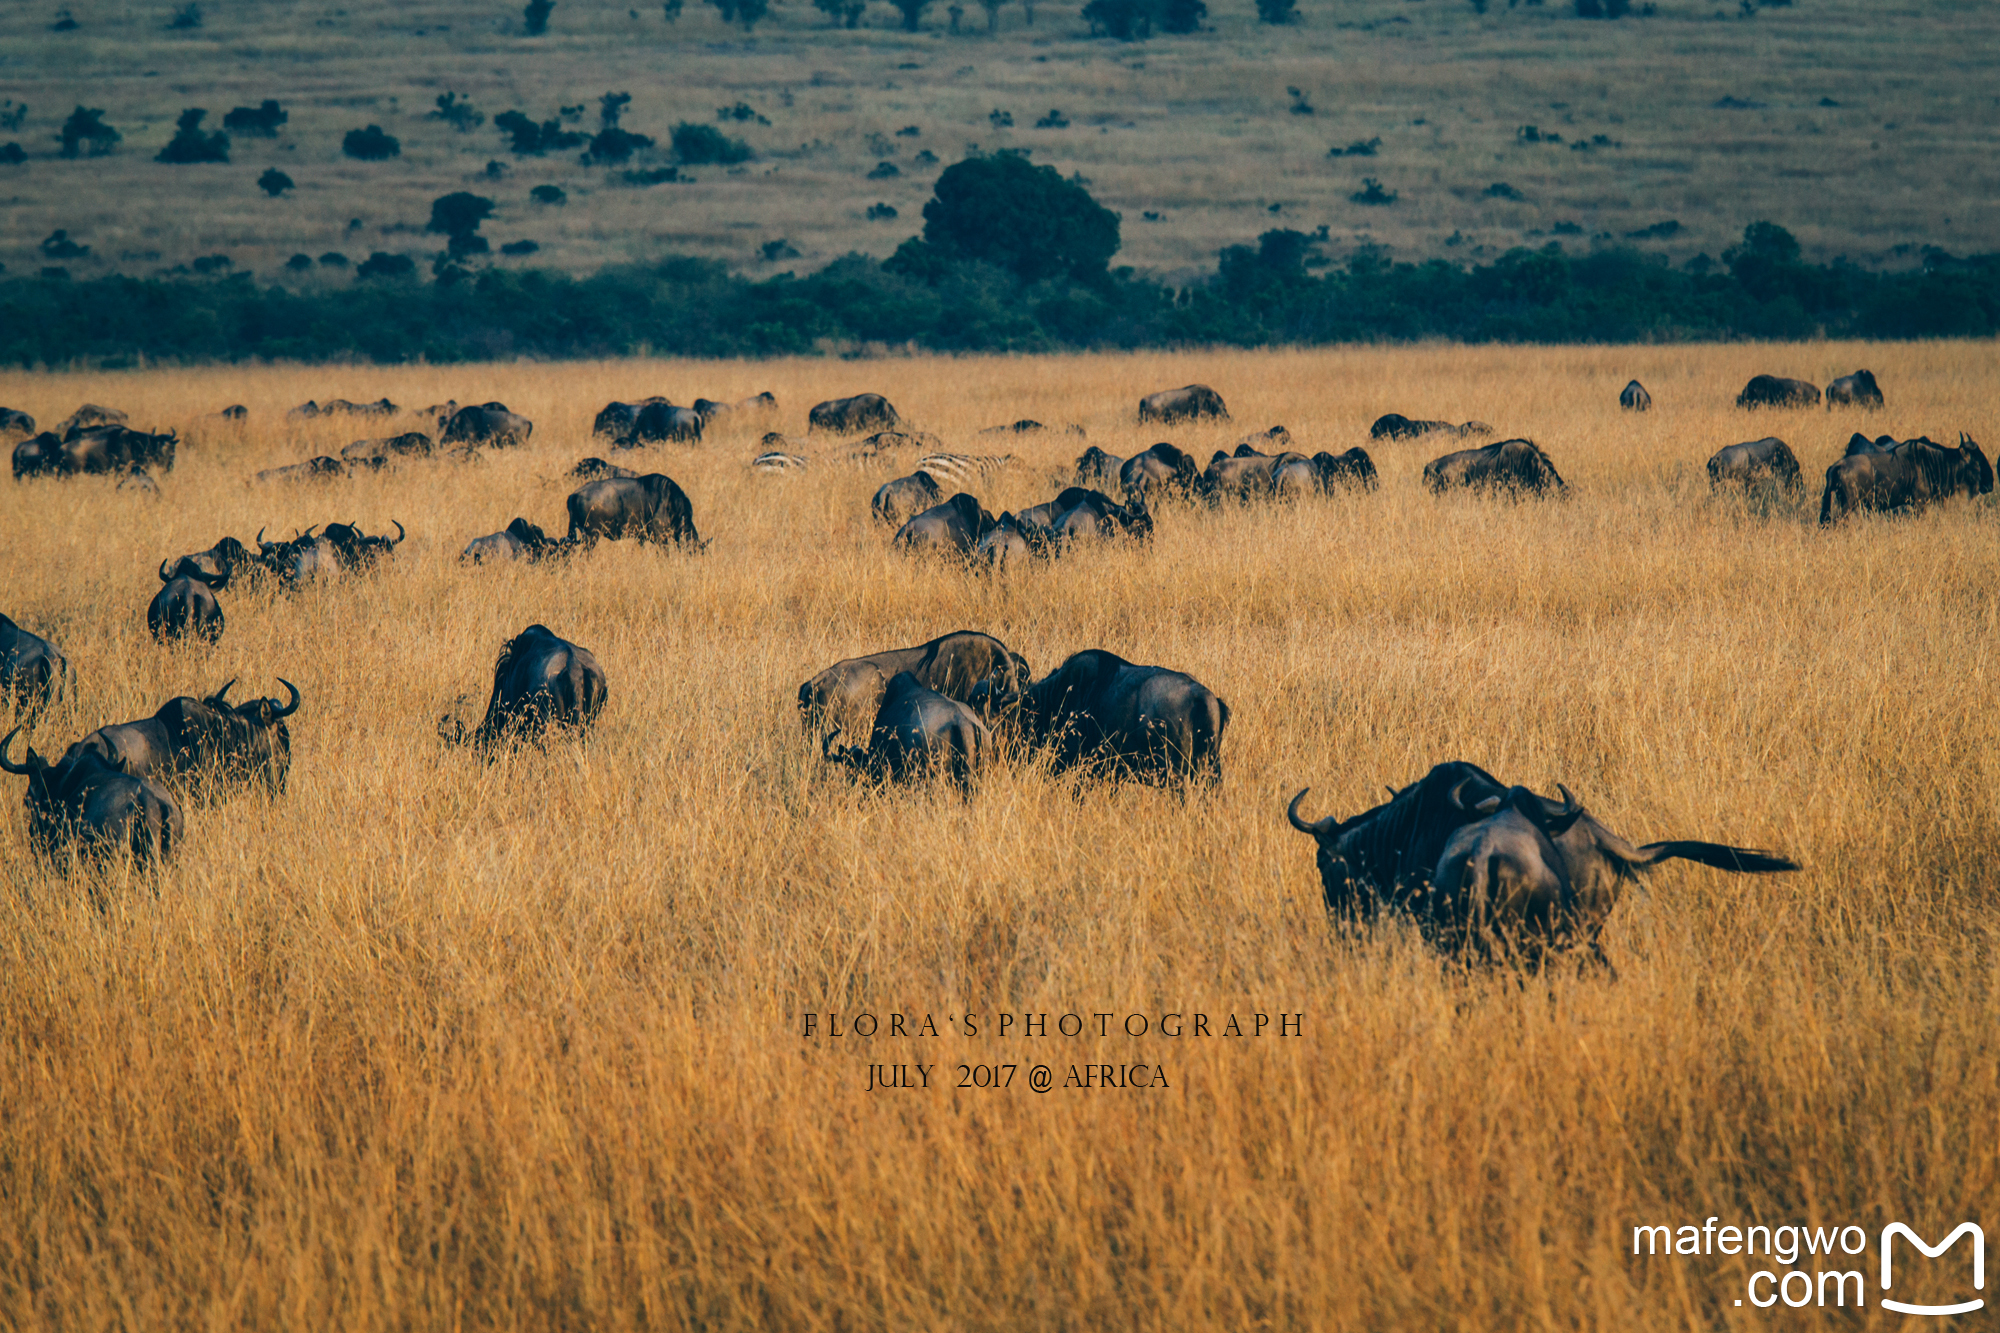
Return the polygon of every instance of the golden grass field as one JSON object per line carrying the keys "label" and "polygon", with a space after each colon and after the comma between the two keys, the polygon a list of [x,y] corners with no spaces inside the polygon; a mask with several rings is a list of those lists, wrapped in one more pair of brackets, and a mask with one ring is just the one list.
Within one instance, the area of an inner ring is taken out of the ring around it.
{"label": "golden grass field", "polygon": [[[1567,0],[1474,12],[1466,0],[1301,0],[1298,25],[1260,25],[1250,0],[1211,0],[1204,33],[1126,44],[1088,37],[1079,1],[1003,6],[996,35],[969,3],[969,34],[949,35],[942,1],[912,35],[878,2],[855,32],[835,29],[804,0],[781,0],[748,38],[697,0],[670,26],[659,4],[560,0],[542,39],[523,37],[520,0],[343,0],[336,5],[207,0],[200,29],[168,31],[178,0],[66,0],[78,30],[54,33],[55,0],[0,11],[0,98],[28,111],[0,140],[20,142],[32,159],[0,170],[1,260],[17,275],[57,261],[78,277],[167,271],[221,253],[262,282],[348,283],[352,270],[283,271],[291,254],[436,253],[443,238],[421,234],[434,198],[463,189],[494,199],[493,263],[584,272],[679,252],[716,258],[754,276],[815,268],[852,250],[883,257],[917,231],[937,173],[972,149],[1025,148],[1123,214],[1123,262],[1177,281],[1214,271],[1217,251],[1273,227],[1328,228],[1336,257],[1367,240],[1403,259],[1485,260],[1515,245],[1636,243],[1677,263],[1736,244],[1748,222],[1768,218],[1794,232],[1810,260],[1908,266],[1925,243],[1960,253],[2000,250],[2000,130],[1990,92],[2000,74],[2000,9],[1984,0],[1807,0],[1740,19],[1736,0],[1657,0],[1655,17],[1580,21]],[[491,122],[465,135],[428,116],[443,91],[465,95],[486,115],[584,105],[581,127],[594,127],[599,96],[628,90],[627,127],[656,137],[745,101],[772,123],[723,126],[759,154],[740,168],[694,167],[695,183],[632,189],[568,152],[516,160]],[[228,165],[175,167],[154,162],[183,108],[206,107],[211,131],[231,107],[277,97],[291,117],[277,140],[236,136]],[[113,157],[56,159],[60,125],[78,103],[103,110],[125,140]],[[401,140],[401,157],[369,164],[341,156],[343,134],[376,123]],[[37,247],[58,227],[92,249],[89,258],[51,261]],[[297,182],[292,195],[270,200],[254,181],[273,166]],[[1367,176],[1400,196],[1391,208],[1352,203]],[[1328,149],[1377,138],[1377,157],[1328,159]],[[528,238],[543,248],[522,260],[499,256],[500,244]],[[1623,238],[1671,219],[1682,230],[1662,241]],[[542,183],[568,191],[560,209],[530,201]],[[1559,146],[1518,140],[1523,124],[1563,137]],[[767,262],[760,248],[783,239],[799,254]],[[1294,116],[1287,88],[1299,88],[1316,114]],[[899,210],[893,221],[866,216],[880,202]],[[1034,128],[1054,108],[1068,128]],[[902,174],[870,179],[883,160]]]}
{"label": "golden grass field", "polygon": [[[2000,1227],[1995,919],[2000,737],[1993,700],[2000,556],[1992,498],[1819,531],[1817,479],[1853,428],[1997,443],[1991,343],[1615,349],[1412,349],[1100,357],[0,374],[0,400],[51,422],[87,399],[184,432],[180,464],[151,503],[97,480],[0,486],[0,608],[68,650],[76,696],[32,731],[40,750],[238,676],[240,697],[301,686],[290,791],[189,809],[186,849],[158,875],[56,876],[30,854],[15,777],[0,790],[0,1325],[10,1329],[1039,1329],[1044,1328],[1609,1329],[1892,1327],[1873,1299],[1863,1314],[1735,1306],[1760,1259],[1631,1257],[1634,1225],[1723,1222]],[[1574,489],[1564,503],[1430,497],[1417,481],[1430,445],[1379,446],[1380,492],[1284,507],[1162,510],[1151,546],[1105,548],[1000,579],[893,558],[865,505],[887,473],[822,463],[804,478],[749,474],[760,426],[646,455],[685,487],[711,551],[698,557],[613,543],[564,566],[461,568],[458,549],[519,513],[555,530],[595,409],[614,396],[738,397],[767,388],[795,436],[814,400],[875,389],[955,449],[1015,448],[1026,464],[980,497],[995,511],[1048,498],[1077,441],[991,445],[972,432],[1019,416],[1076,424],[1117,454],[1165,437],[1202,452],[1280,422],[1309,450],[1358,444],[1379,412],[1482,420],[1542,443]],[[1354,813],[1451,757],[1550,792],[1559,780],[1632,841],[1694,836],[1790,852],[1802,873],[1752,879],[1670,864],[1626,897],[1606,933],[1617,976],[1460,974],[1399,928],[1353,943],[1329,930],[1309,840],[1286,827],[1284,802],[1309,784],[1308,814]],[[821,766],[792,704],[798,683],[835,659],[964,628],[994,632],[1044,672],[1085,646],[1190,671],[1231,704],[1221,786],[1190,797],[999,768],[967,803],[945,789],[870,791]],[[290,596],[228,591],[218,647],[157,648],[142,624],[159,560],[234,533],[400,517],[412,535],[387,570]],[[282,420],[304,398],[502,401],[538,422],[530,448],[313,488],[252,489],[249,472],[334,448],[369,429]],[[596,652],[611,698],[593,738],[481,760],[435,737],[458,695],[482,702],[499,642],[537,620]],[[1813,489],[1796,507],[1710,498],[1701,464],[1718,446],[1774,432],[1792,442]],[[1884,413],[1736,412],[1730,400],[1757,370],[1824,380],[1865,364],[1889,395]],[[1298,1037],[1057,1036],[1061,1014],[1299,1014]],[[1131,422],[1139,394],[1194,379],[1223,392],[1234,423],[1163,431]],[[804,1014],[934,1015],[938,1037],[803,1038]],[[1065,1090],[1070,1065],[1160,1066],[1170,1088]],[[930,1090],[865,1092],[870,1063],[933,1065]],[[1011,1089],[956,1090],[958,1063],[1018,1064]],[[999,1035],[999,1014],[1048,1014],[1048,1036]],[[1636,374],[1657,407],[1622,415],[1615,394]],[[230,401],[250,406],[245,430],[203,419]],[[1058,1072],[1047,1096],[1024,1085],[1036,1061]]]}

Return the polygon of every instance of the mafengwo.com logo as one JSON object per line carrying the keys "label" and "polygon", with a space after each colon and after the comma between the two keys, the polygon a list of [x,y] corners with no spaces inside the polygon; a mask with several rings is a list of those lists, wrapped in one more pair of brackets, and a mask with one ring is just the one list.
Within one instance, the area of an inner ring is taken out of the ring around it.
{"label": "mafengwo.com logo", "polygon": [[[1636,1258],[1722,1256],[1764,1259],[1770,1266],[1753,1268],[1735,1305],[1854,1308],[1869,1304],[1871,1270],[1876,1279],[1875,1302],[1887,1310],[1906,1315],[1941,1317],[1975,1312],[1985,1308],[1985,1234],[1979,1225],[1964,1221],[1935,1244],[1900,1220],[1884,1226],[1875,1240],[1875,1258],[1869,1261],[1870,1235],[1859,1226],[1819,1227],[1792,1225],[1719,1226],[1720,1217],[1709,1217],[1703,1224],[1634,1226],[1631,1253]],[[1962,1255],[1970,1251],[1969,1290]],[[1914,1261],[1943,1260],[1942,1265]]]}

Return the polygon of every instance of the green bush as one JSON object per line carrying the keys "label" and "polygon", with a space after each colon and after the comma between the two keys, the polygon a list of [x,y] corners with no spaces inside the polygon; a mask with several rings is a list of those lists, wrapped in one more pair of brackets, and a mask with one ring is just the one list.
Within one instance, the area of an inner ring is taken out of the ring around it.
{"label": "green bush", "polygon": [[175,134],[156,156],[155,161],[172,164],[227,163],[229,159],[230,139],[224,132],[204,133],[199,127],[206,114],[205,109],[191,108],[180,113]]}
{"label": "green bush", "polygon": [[400,155],[400,145],[397,139],[383,131],[380,126],[371,124],[362,129],[351,130],[343,137],[342,150],[347,157],[365,161],[379,161]]}
{"label": "green bush", "polygon": [[711,125],[695,122],[681,122],[672,129],[670,139],[673,152],[682,163],[692,165],[741,163],[754,156],[751,149],[744,141],[730,138]]}
{"label": "green bush", "polygon": [[947,260],[976,260],[990,263],[1030,282],[1058,276],[1079,281],[1100,280],[1120,243],[1118,215],[1096,203],[1082,184],[1062,178],[1053,168],[1033,165],[1021,156],[1004,153],[966,159],[946,169],[936,181],[933,199],[924,206],[923,244]]}

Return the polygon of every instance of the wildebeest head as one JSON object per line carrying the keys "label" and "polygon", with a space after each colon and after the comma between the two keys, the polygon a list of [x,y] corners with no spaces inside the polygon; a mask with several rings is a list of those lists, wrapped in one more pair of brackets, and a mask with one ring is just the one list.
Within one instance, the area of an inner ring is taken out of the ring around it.
{"label": "wildebeest head", "polygon": [[24,763],[16,764],[7,758],[13,739],[19,734],[21,727],[17,726],[0,741],[0,771],[29,778],[27,803],[31,805],[45,805],[53,799],[53,786],[52,779],[55,769],[29,745],[24,746]]}
{"label": "wildebeest head", "polygon": [[331,543],[342,565],[351,568],[365,567],[393,551],[408,535],[399,521],[391,519],[399,533],[393,540],[385,535],[370,537],[356,524],[329,523],[320,535]]}
{"label": "wildebeest head", "polygon": [[213,590],[219,590],[228,586],[232,574],[227,571],[217,574],[211,574],[192,564],[190,557],[182,557],[180,561],[173,564],[171,570],[168,563],[164,560],[158,572],[162,584],[170,584],[180,579],[185,579],[202,584]]}

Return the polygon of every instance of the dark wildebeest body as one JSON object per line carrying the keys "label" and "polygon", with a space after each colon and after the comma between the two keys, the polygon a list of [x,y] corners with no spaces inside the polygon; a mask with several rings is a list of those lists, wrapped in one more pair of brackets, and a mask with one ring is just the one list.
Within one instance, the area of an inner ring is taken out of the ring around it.
{"label": "dark wildebeest body", "polygon": [[852,434],[871,429],[883,430],[897,428],[901,423],[901,417],[886,398],[879,394],[868,393],[822,402],[809,409],[808,432],[824,430],[844,434]]}
{"label": "dark wildebeest body", "polygon": [[1924,440],[1907,441],[1889,450],[1852,453],[1827,469],[1820,521],[1823,526],[1859,510],[1886,511],[1909,509],[1915,511],[1960,493],[1972,496],[1992,493],[1995,471],[1979,446],[1962,433],[1958,448],[1946,448]]}
{"label": "dark wildebeest body", "polygon": [[1712,487],[1720,488],[1725,485],[1749,486],[1764,481],[1774,482],[1792,491],[1801,487],[1801,470],[1795,456],[1784,441],[1776,437],[1766,438],[1725,447],[1709,459],[1706,466]]}
{"label": "dark wildebeest body", "polygon": [[1377,419],[1370,428],[1370,439],[1407,440],[1438,433],[1449,434],[1459,438],[1492,433],[1491,427],[1480,421],[1470,421],[1457,425],[1448,422],[1429,420],[1413,420],[1399,414],[1389,413]]}
{"label": "dark wildebeest body", "polygon": [[18,439],[33,436],[36,432],[36,421],[30,414],[14,409],[0,408],[0,437]]}
{"label": "dark wildebeest body", "polygon": [[1055,500],[1020,511],[1013,518],[1031,544],[1059,549],[1078,539],[1122,533],[1142,539],[1152,536],[1154,521],[1147,506],[1143,487],[1133,490],[1125,505],[1119,505],[1103,492],[1083,487],[1068,487]]}
{"label": "dark wildebeest body", "polygon": [[1221,777],[1219,749],[1230,714],[1229,706],[1191,675],[1156,666],[1135,665],[1103,649],[1075,653],[1045,679],[1013,694],[991,682],[975,689],[970,703],[990,717],[999,717],[1032,745],[1049,748],[1058,771],[1097,762],[1147,781],[1217,783]]}
{"label": "dark wildebeest body", "polygon": [[181,577],[195,571],[217,578],[234,576],[240,570],[255,569],[256,563],[242,543],[233,537],[225,536],[207,550],[188,554],[170,562],[169,577]]}
{"label": "dark wildebeest body", "polygon": [[390,416],[401,410],[387,397],[370,403],[356,403],[343,399],[334,399],[322,404],[311,400],[287,412],[288,419],[312,419],[331,416]]}
{"label": "dark wildebeest body", "polygon": [[1025,688],[1032,677],[1028,662],[991,635],[960,630],[913,647],[876,653],[839,661],[800,685],[796,703],[808,728],[830,722],[854,735],[870,730],[888,681],[899,672],[911,672],[922,686],[964,703],[982,682],[992,681],[1007,694]]}
{"label": "dark wildebeest body", "polygon": [[1312,461],[1322,490],[1329,493],[1340,487],[1356,486],[1371,490],[1378,487],[1377,469],[1368,453],[1357,445],[1338,456],[1324,451],[1314,455]]}
{"label": "dark wildebeest body", "polygon": [[1844,452],[1843,457],[1862,454],[1890,452],[1899,444],[1892,435],[1884,434],[1872,440],[1858,432],[1852,434]]}
{"label": "dark wildebeest body", "polygon": [[474,743],[484,746],[531,734],[537,736],[556,726],[582,732],[592,724],[607,699],[606,678],[593,653],[563,639],[537,623],[504,644],[495,665],[493,689],[486,714],[473,736]]}
{"label": "dark wildebeest body", "polygon": [[994,526],[995,520],[973,496],[961,491],[942,503],[916,515],[903,524],[892,540],[892,547],[906,552],[969,555],[978,543]]}
{"label": "dark wildebeest body", "polygon": [[1549,459],[1531,440],[1516,439],[1445,455],[1426,465],[1423,475],[1425,484],[1437,493],[1453,487],[1540,494],[1552,489],[1560,493],[1567,488]]}
{"label": "dark wildebeest body", "polygon": [[60,438],[52,432],[44,432],[16,444],[11,456],[12,472],[17,481],[37,475],[67,476],[71,469],[70,457],[63,449]]}
{"label": "dark wildebeest body", "polygon": [[347,570],[363,570],[371,568],[382,558],[391,554],[407,535],[399,520],[393,520],[399,535],[392,539],[385,535],[369,537],[358,526],[336,523],[323,528],[322,537],[332,545],[340,567]]}
{"label": "dark wildebeest body", "polygon": [[650,402],[640,407],[629,430],[615,442],[615,449],[632,449],[662,441],[699,442],[703,437],[704,417],[692,408],[676,406],[665,402]]}
{"label": "dark wildebeest body", "polygon": [[592,544],[600,538],[617,540],[629,536],[643,542],[673,542],[697,548],[702,546],[693,518],[691,502],[676,482],[663,474],[654,473],[636,477],[603,479],[587,483],[567,497],[566,506],[570,525],[564,544]]}
{"label": "dark wildebeest body", "polygon": [[928,472],[918,471],[910,475],[894,479],[878,488],[871,501],[871,511],[878,522],[900,526],[914,516],[944,501],[944,491]]}
{"label": "dark wildebeest body", "polygon": [[1316,838],[1318,867],[1328,908],[1342,924],[1371,925],[1384,910],[1409,915],[1429,941],[1448,952],[1520,953],[1531,963],[1549,946],[1586,945],[1596,952],[1599,934],[1623,887],[1638,871],[1677,857],[1735,873],[1766,873],[1797,869],[1796,863],[1771,853],[1700,841],[1669,841],[1634,847],[1590,816],[1564,791],[1561,805],[1519,787],[1507,787],[1474,764],[1453,762],[1437,765],[1424,778],[1393,794],[1388,802],[1342,822],[1330,816],[1308,824],[1297,811],[1309,788],[1295,795],[1286,815],[1294,827]]}
{"label": "dark wildebeest body", "polygon": [[532,435],[533,423],[528,419],[512,412],[499,402],[490,402],[480,405],[463,407],[454,412],[442,431],[441,442],[447,444],[488,445],[494,448],[525,445]]}
{"label": "dark wildebeest body", "polygon": [[359,440],[344,447],[340,454],[341,459],[350,462],[367,462],[379,464],[395,459],[432,456],[435,446],[431,437],[421,432],[407,432],[396,436]]}
{"label": "dark wildebeest body", "polygon": [[593,419],[593,435],[617,439],[629,434],[640,410],[647,406],[655,404],[670,404],[670,400],[661,396],[654,396],[630,402],[616,401],[607,404]]}
{"label": "dark wildebeest body", "polygon": [[135,465],[156,467],[163,471],[171,471],[175,463],[178,441],[174,432],[148,434],[119,424],[75,428],[65,435],[61,448],[68,461],[63,471],[70,473],[99,474],[124,471]]}
{"label": "dark wildebeest body", "polygon": [[239,404],[233,404],[219,411],[215,416],[232,423],[247,420],[248,410],[246,406]]}
{"label": "dark wildebeest body", "polygon": [[288,586],[338,572],[338,557],[333,544],[322,536],[316,536],[309,527],[305,532],[288,541],[265,544],[261,528],[256,539],[259,549],[259,562],[284,585]]}
{"label": "dark wildebeest body", "polygon": [[1872,373],[1864,369],[1832,381],[1826,388],[1825,397],[1828,408],[1840,405],[1880,408],[1884,405],[1883,395]]}
{"label": "dark wildebeest body", "polygon": [[1203,419],[1228,420],[1230,415],[1221,396],[1210,387],[1199,384],[1191,384],[1178,389],[1166,390],[1145,396],[1139,401],[1137,417],[1140,422],[1156,421],[1166,423]]}
{"label": "dark wildebeest body", "polygon": [[70,670],[66,657],[53,643],[24,630],[4,614],[0,614],[0,699],[10,700],[24,718],[31,720],[47,707],[62,701],[68,691]]}
{"label": "dark wildebeest body", "polygon": [[191,632],[211,643],[218,641],[225,629],[225,618],[213,591],[228,586],[229,576],[212,577],[183,563],[177,566],[185,571],[176,576],[163,561],[159,573],[163,586],[148,605],[147,618],[148,628],[156,640],[177,639]]}
{"label": "dark wildebeest body", "polygon": [[583,480],[606,478],[636,478],[639,474],[633,471],[610,463],[602,458],[588,457],[583,459],[571,469],[569,475],[574,478]]}
{"label": "dark wildebeest body", "polygon": [[123,425],[129,422],[128,414],[120,410],[105,408],[95,404],[85,403],[52,429],[60,439],[67,440],[73,432],[81,429],[109,425]]}
{"label": "dark wildebeest body", "polygon": [[1078,457],[1075,463],[1077,484],[1102,488],[1120,484],[1120,474],[1126,460],[1110,453],[1097,446],[1091,446]]}
{"label": "dark wildebeest body", "polygon": [[1649,393],[1640,382],[1634,379],[1620,393],[1619,402],[1622,409],[1642,412],[1650,410],[1652,400]]}
{"label": "dark wildebeest body", "polygon": [[477,564],[490,561],[537,559],[554,551],[559,544],[547,537],[541,528],[518,516],[503,531],[476,538],[462,551],[460,559]]}
{"label": "dark wildebeest body", "polygon": [[348,473],[348,465],[341,460],[328,456],[318,456],[303,463],[262,470],[255,474],[255,479],[259,484],[321,480],[329,480],[345,477]]}
{"label": "dark wildebeest body", "polygon": [[694,400],[691,408],[705,420],[711,422],[735,416],[773,412],[777,407],[777,400],[774,392],[766,391],[735,402],[721,401],[698,398]]}
{"label": "dark wildebeest body", "polygon": [[1184,495],[1192,495],[1200,483],[1200,470],[1192,457],[1170,443],[1160,442],[1125,461],[1119,472],[1119,484],[1128,493],[1138,488],[1176,491]]}
{"label": "dark wildebeest body", "polygon": [[99,857],[127,853],[143,864],[169,856],[183,839],[184,825],[178,806],[164,789],[148,779],[129,776],[109,766],[97,753],[85,751],[73,761],[50,765],[29,746],[23,764],[14,764],[7,756],[19,727],[0,740],[0,771],[29,778],[25,799],[31,840],[49,856],[72,844],[84,855]]}
{"label": "dark wildebeest body", "polygon": [[109,766],[124,773],[174,786],[182,779],[197,777],[222,786],[239,786],[259,779],[274,794],[283,792],[291,758],[289,730],[284,720],[296,712],[302,699],[296,686],[281,679],[291,697],[287,705],[269,698],[230,705],[225,698],[232,680],[206,699],[183,696],[170,700],[150,718],[98,728],[68,748],[63,757],[64,763],[86,750],[96,752]]}
{"label": "dark wildebeest body", "polygon": [[859,747],[832,748],[841,729],[828,733],[823,743],[823,757],[871,776],[906,782],[946,773],[968,792],[991,751],[991,734],[982,720],[963,703],[925,687],[911,671],[900,671],[887,682],[865,750]]}
{"label": "dark wildebeest body", "polygon": [[1018,567],[1033,562],[1045,541],[1040,536],[1032,537],[1013,513],[1003,513],[990,531],[980,538],[973,551],[975,560],[997,569]]}
{"label": "dark wildebeest body", "polygon": [[1751,379],[1735,401],[1738,408],[1803,407],[1819,404],[1822,395],[1818,387],[1806,381],[1758,374]]}

